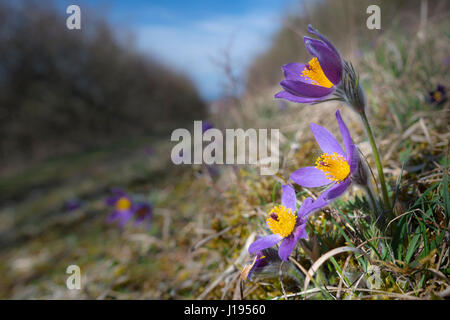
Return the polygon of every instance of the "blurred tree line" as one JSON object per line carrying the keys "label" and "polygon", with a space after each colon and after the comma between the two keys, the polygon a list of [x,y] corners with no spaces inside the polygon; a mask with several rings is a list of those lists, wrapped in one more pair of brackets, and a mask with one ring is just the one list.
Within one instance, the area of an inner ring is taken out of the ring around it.
{"label": "blurred tree line", "polygon": [[[251,94],[256,94],[263,88],[276,86],[283,76],[281,66],[287,63],[294,62],[305,63],[312,58],[304,47],[303,36],[316,37],[307,32],[307,25],[310,24],[333,42],[343,55],[357,59],[361,52],[361,48],[374,46],[380,35],[384,32],[396,30],[408,33],[415,33],[426,24],[427,16],[446,18],[449,7],[449,0],[361,0],[299,0],[297,10],[291,10],[283,16],[281,29],[273,36],[271,47],[254,60],[247,73],[246,82],[246,91]],[[366,26],[367,19],[371,14],[366,11],[370,5],[376,5],[380,7],[381,15],[381,30],[369,30]]]}
{"label": "blurred tree line", "polygon": [[82,30],[67,30],[65,10],[58,10],[47,2],[28,2],[24,5],[11,2],[0,4],[0,136],[0,164],[20,160],[40,159],[62,154],[83,151],[142,136],[166,134],[173,129],[193,119],[205,117],[206,107],[193,84],[184,76],[141,54],[116,36],[106,22],[97,18],[89,20],[82,12]]}

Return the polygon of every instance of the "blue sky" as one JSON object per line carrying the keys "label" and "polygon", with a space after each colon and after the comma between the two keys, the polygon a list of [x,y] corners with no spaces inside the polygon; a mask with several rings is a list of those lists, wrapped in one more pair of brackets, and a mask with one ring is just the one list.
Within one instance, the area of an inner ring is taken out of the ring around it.
{"label": "blue sky", "polygon": [[202,96],[208,99],[216,99],[223,91],[224,73],[215,61],[223,59],[223,52],[226,47],[230,47],[231,62],[235,73],[241,79],[245,76],[245,71],[252,59],[269,45],[271,37],[280,26],[282,14],[289,8],[294,7],[299,0],[177,0],[127,1],[85,0],[83,1],[67,1],[67,3],[80,5],[83,16],[83,7],[87,7],[100,15],[106,15],[113,26],[119,31],[126,29],[134,31],[136,44],[139,50],[152,55],[172,68],[188,75],[197,86]]}

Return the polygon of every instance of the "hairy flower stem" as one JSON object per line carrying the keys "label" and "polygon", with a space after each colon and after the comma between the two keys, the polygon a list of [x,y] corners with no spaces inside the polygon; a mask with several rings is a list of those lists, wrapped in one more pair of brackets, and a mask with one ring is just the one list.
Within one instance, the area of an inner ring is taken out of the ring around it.
{"label": "hairy flower stem", "polygon": [[366,115],[364,111],[359,113],[361,117],[364,126],[371,146],[375,161],[377,167],[378,175],[380,182],[385,209],[389,213],[391,209],[390,199],[389,198],[384,175],[381,160],[376,144],[374,136]]}

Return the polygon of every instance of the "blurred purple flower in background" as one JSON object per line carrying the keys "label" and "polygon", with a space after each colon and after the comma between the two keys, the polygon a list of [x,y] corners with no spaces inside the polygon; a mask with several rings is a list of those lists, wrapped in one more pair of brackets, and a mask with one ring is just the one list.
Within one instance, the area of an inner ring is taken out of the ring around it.
{"label": "blurred purple flower in background", "polygon": [[202,123],[202,133],[203,133],[210,129],[214,128],[214,126],[209,122],[205,120],[203,120]]}
{"label": "blurred purple flower in background", "polygon": [[290,179],[299,185],[306,187],[319,187],[329,185],[332,186],[322,193],[316,201],[320,199],[328,202],[342,195],[351,184],[351,178],[352,174],[357,174],[360,159],[356,147],[353,142],[348,129],[341,117],[339,109],[336,115],[345,149],[345,153],[339,143],[331,133],[326,129],[316,124],[312,123],[310,125],[311,130],[315,138],[323,153],[317,159],[314,167],[304,167],[297,170],[291,174]]}
{"label": "blurred purple flower in background", "polygon": [[309,37],[304,36],[304,41],[306,48],[313,57],[307,64],[295,63],[286,64],[282,68],[285,78],[280,84],[284,90],[276,94],[275,98],[285,99],[291,101],[301,103],[310,103],[320,101],[330,96],[334,91],[336,86],[340,84],[343,72],[343,64],[341,56],[333,45],[323,36],[309,25],[307,30],[311,33],[319,37],[321,40],[314,39]]}
{"label": "blurred purple flower in background", "polygon": [[148,203],[144,202],[140,202],[133,205],[133,209],[135,217],[135,225],[137,226],[142,224],[145,223],[145,227],[150,227],[152,221],[153,215],[153,207]]}
{"label": "blurred purple flower in background", "polygon": [[71,212],[81,207],[82,203],[79,199],[75,198],[74,198],[66,201],[64,205],[65,209],[67,212]]}
{"label": "blurred purple flower in background", "polygon": [[131,199],[123,190],[119,189],[115,189],[112,191],[113,195],[109,197],[104,202],[109,206],[113,207],[113,210],[107,218],[107,222],[113,222],[117,221],[120,227],[124,227],[127,222],[132,218],[133,218],[134,212],[133,204]]}
{"label": "blurred purple flower in background", "polygon": [[429,95],[428,100],[430,103],[440,104],[444,103],[447,99],[445,87],[443,85],[439,84],[435,90],[431,91],[429,91]]}

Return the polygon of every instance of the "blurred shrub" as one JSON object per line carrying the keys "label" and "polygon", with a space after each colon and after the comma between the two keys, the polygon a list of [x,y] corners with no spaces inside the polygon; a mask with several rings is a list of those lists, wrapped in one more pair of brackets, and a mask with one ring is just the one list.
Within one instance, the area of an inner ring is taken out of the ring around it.
{"label": "blurred shrub", "polygon": [[57,9],[46,2],[27,2],[25,6],[14,4],[0,4],[0,136],[0,158],[2,163],[20,159],[44,158],[69,152],[77,152],[108,145],[116,141],[126,141],[134,137],[145,135],[165,134],[182,123],[203,117],[207,109],[190,80],[155,61],[138,53],[133,47],[118,38],[103,20],[82,14],[82,30],[70,30],[66,28],[65,9]]}

